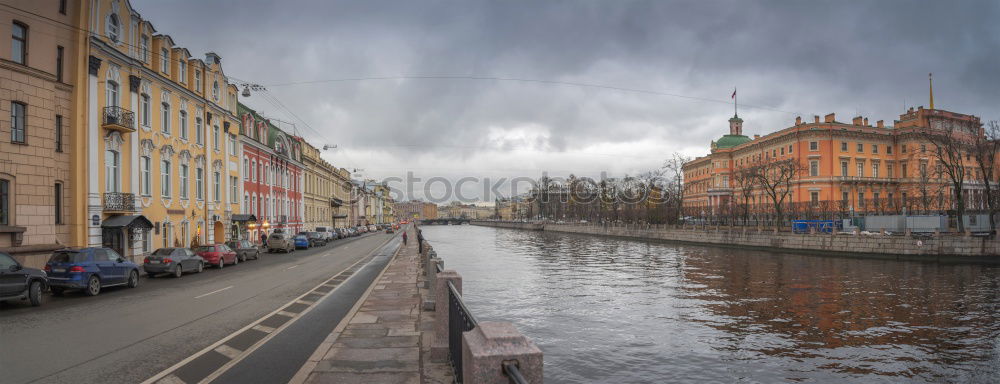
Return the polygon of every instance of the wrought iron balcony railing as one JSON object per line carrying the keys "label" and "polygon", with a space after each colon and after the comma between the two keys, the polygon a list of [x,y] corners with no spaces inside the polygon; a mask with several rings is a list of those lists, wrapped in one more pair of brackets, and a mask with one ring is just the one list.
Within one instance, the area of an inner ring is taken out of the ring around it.
{"label": "wrought iron balcony railing", "polygon": [[104,108],[102,116],[102,126],[105,128],[119,131],[125,133],[130,132],[134,132],[134,114],[133,112],[118,106],[109,106]]}
{"label": "wrought iron balcony railing", "polygon": [[136,212],[135,195],[131,193],[109,192],[103,194],[103,207],[105,212]]}

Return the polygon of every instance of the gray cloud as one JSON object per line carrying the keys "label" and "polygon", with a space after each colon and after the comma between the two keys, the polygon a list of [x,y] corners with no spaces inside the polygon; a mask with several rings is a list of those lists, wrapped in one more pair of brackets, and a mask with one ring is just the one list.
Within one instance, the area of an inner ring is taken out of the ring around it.
{"label": "gray cloud", "polygon": [[[857,113],[891,122],[906,105],[926,105],[926,73],[935,72],[936,106],[996,120],[1000,78],[1000,3],[993,1],[936,2],[932,1],[585,1],[274,1],[132,0],[133,5],[159,29],[193,52],[216,51],[222,55],[227,74],[265,85],[314,80],[411,75],[460,75],[531,79],[608,85],[726,101],[733,86],[739,86],[740,102],[767,109],[742,108],[748,133],[766,133],[788,126],[795,116],[837,112],[843,121]],[[341,148],[327,155],[335,164],[365,168],[367,176],[386,177],[413,169],[426,174],[509,174],[511,168],[623,173],[656,167],[670,152],[705,153],[709,141],[724,133],[733,108],[725,103],[605,89],[511,81],[452,79],[390,79],[273,86],[269,90],[319,133],[300,127],[298,131],[314,144],[339,144]],[[243,101],[280,119],[293,120],[257,95]]]}

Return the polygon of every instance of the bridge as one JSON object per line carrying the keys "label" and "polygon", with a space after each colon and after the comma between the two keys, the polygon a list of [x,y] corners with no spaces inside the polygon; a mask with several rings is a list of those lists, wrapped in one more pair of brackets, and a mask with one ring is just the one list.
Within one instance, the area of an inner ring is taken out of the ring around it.
{"label": "bridge", "polygon": [[437,219],[425,219],[419,220],[419,225],[454,225],[469,224],[471,220],[466,218],[441,218]]}

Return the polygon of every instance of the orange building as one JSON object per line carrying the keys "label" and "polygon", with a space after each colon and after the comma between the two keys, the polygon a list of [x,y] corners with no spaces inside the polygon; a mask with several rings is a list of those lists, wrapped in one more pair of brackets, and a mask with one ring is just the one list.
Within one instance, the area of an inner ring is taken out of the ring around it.
{"label": "orange building", "polygon": [[[833,112],[822,119],[816,115],[810,123],[796,117],[794,125],[761,137],[750,138],[742,134],[742,119],[736,116],[730,119],[730,133],[712,142],[710,154],[685,163],[683,167],[685,193],[683,203],[686,215],[697,216],[719,215],[738,207],[749,206],[763,211],[772,210],[771,200],[758,185],[742,189],[741,170],[762,163],[793,159],[798,171],[788,185],[790,192],[784,202],[794,206],[824,206],[830,210],[858,212],[882,212],[907,208],[911,211],[952,209],[953,187],[934,155],[935,146],[920,132],[947,124],[962,124],[982,127],[979,117],[941,110],[920,108],[907,110],[891,127],[879,120],[872,126],[866,117],[854,117],[851,123],[838,122]],[[973,165],[975,159],[967,157],[968,165],[964,191],[970,209],[980,208],[984,197],[982,176]]]}

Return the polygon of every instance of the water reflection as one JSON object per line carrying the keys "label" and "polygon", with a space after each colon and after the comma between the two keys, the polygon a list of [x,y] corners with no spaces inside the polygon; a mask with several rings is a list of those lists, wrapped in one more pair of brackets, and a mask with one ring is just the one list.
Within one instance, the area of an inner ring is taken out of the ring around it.
{"label": "water reflection", "polygon": [[617,382],[844,382],[997,382],[1000,378],[1000,308],[998,267],[824,257],[677,245],[573,235],[464,226],[425,226],[424,233],[447,263],[463,275],[467,302],[480,319],[512,321],[544,350],[547,383]]}

